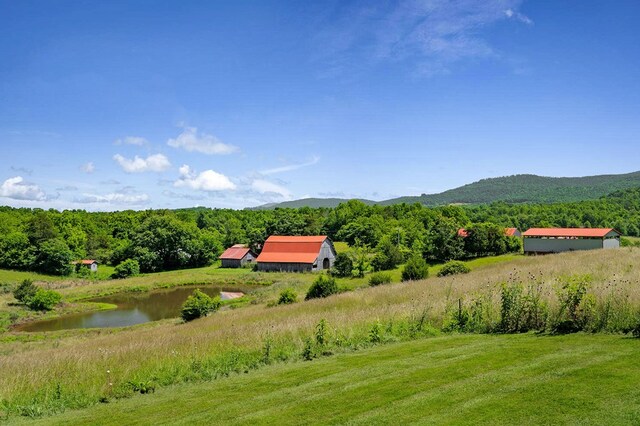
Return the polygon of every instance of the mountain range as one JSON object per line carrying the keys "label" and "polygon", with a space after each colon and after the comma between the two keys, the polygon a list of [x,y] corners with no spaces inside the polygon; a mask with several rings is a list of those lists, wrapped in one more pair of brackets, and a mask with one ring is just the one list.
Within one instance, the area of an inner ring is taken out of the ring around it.
{"label": "mountain range", "polygon": [[[380,201],[358,199],[366,204],[373,205],[388,205],[404,203],[420,203],[424,205],[431,206],[454,204],[482,204],[500,201],[511,203],[545,203],[578,201],[599,198],[618,190],[622,190],[640,186],[640,171],[624,174],[617,174],[580,177],[547,177],[530,174],[524,174],[484,179],[436,194],[423,194],[419,196],[406,196]],[[307,198],[288,202],[266,204],[255,208],[260,209],[315,207],[334,207],[349,200],[340,198]]]}

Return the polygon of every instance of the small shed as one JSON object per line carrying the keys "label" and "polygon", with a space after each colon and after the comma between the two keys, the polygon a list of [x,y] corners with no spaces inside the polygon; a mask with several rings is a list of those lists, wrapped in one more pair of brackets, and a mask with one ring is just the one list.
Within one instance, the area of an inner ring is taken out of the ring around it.
{"label": "small shed", "polygon": [[327,236],[270,236],[265,242],[261,254],[257,257],[258,270],[265,271],[306,272],[328,270],[332,267],[336,256],[336,252],[332,242]]}
{"label": "small shed", "polygon": [[522,235],[522,233],[516,228],[505,228],[505,235],[508,236],[517,237],[521,237]]}
{"label": "small shed", "polygon": [[221,261],[221,268],[238,268],[243,266],[249,263],[254,263],[257,257],[256,254],[243,244],[236,244],[224,251],[220,257]]}
{"label": "small shed", "polygon": [[71,263],[74,265],[80,265],[80,266],[88,268],[92,272],[97,272],[98,268],[98,263],[96,260],[84,259],[86,260],[81,260],[73,262]]}
{"label": "small shed", "polygon": [[621,234],[613,228],[532,228],[523,233],[524,249],[524,254],[536,254],[555,253],[568,251],[600,249],[619,248]]}

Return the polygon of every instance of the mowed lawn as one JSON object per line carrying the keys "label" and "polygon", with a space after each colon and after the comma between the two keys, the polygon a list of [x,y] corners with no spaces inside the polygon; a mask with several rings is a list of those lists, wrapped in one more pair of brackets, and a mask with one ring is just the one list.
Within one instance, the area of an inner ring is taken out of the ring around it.
{"label": "mowed lawn", "polygon": [[614,335],[592,335],[540,336],[528,335],[453,335],[385,345],[357,352],[303,362],[266,367],[258,371],[207,383],[178,385],[160,389],[155,394],[136,397],[42,419],[34,424],[409,424],[638,424],[640,420],[640,375],[640,340]]}

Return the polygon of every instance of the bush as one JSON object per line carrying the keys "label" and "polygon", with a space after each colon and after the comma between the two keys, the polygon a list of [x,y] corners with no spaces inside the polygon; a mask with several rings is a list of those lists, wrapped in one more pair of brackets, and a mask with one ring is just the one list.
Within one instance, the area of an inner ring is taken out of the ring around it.
{"label": "bush", "polygon": [[37,259],[37,268],[40,272],[53,275],[58,275],[62,276],[69,275],[74,271],[71,262],[73,258],[73,254],[66,243],[60,239],[52,239],[42,243]]}
{"label": "bush", "polygon": [[113,273],[110,278],[119,279],[138,275],[140,272],[140,266],[138,261],[134,259],[125,260],[115,267],[114,273]]}
{"label": "bush", "polygon": [[336,257],[331,272],[333,276],[340,277],[351,277],[353,272],[353,262],[351,258],[348,254],[344,253],[339,253]]}
{"label": "bush", "polygon": [[14,297],[21,303],[27,303],[27,301],[33,297],[38,289],[33,283],[31,279],[25,279],[13,292]]}
{"label": "bush", "polygon": [[52,290],[47,290],[40,288],[38,288],[33,296],[28,299],[26,303],[29,309],[34,310],[46,311],[50,310],[54,307],[60,302],[62,298],[60,294]]}
{"label": "bush", "polygon": [[278,305],[287,304],[292,304],[296,302],[297,300],[297,295],[295,291],[291,289],[286,289],[281,292],[277,303]]}
{"label": "bush", "polygon": [[334,294],[338,293],[338,288],[335,279],[329,276],[321,275],[314,282],[309,289],[305,297],[305,300],[309,300],[315,298],[324,298]]}
{"label": "bush", "polygon": [[216,311],[221,305],[219,298],[212,298],[198,289],[196,289],[186,300],[182,307],[181,316],[184,321],[189,321],[206,316],[210,313]]}
{"label": "bush", "polygon": [[377,272],[372,274],[369,278],[369,285],[371,286],[375,286],[383,284],[387,284],[391,282],[392,279],[391,274],[387,273],[379,272]]}
{"label": "bush", "polygon": [[428,266],[425,260],[419,255],[413,255],[408,261],[405,266],[402,272],[402,281],[418,280],[428,278]]}
{"label": "bush", "polygon": [[461,261],[450,261],[443,266],[438,273],[437,276],[440,277],[451,275],[461,274],[465,274],[470,272],[470,268]]}

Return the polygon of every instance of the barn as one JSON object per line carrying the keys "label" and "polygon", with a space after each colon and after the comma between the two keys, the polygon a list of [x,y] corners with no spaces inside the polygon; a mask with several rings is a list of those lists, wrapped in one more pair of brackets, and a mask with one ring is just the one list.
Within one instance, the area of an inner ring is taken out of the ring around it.
{"label": "barn", "polygon": [[310,272],[330,269],[333,265],[336,256],[336,252],[332,242],[327,236],[270,236],[265,242],[262,251],[257,259],[258,269],[260,271]]}
{"label": "barn", "polygon": [[536,254],[555,253],[569,251],[615,248],[620,247],[620,240],[621,234],[614,229],[610,228],[532,228],[523,233],[525,254]]}
{"label": "barn", "polygon": [[91,272],[97,272],[98,268],[98,263],[96,260],[84,259],[86,260],[81,260],[72,262],[73,265],[76,265],[76,268],[78,268],[78,265],[90,269]]}
{"label": "barn", "polygon": [[249,248],[242,244],[237,244],[230,247],[224,251],[220,257],[221,263],[221,268],[238,268],[243,266],[249,263],[255,262],[257,256]]}
{"label": "barn", "polygon": [[508,236],[517,237],[521,237],[522,235],[522,233],[516,228],[505,228],[505,235]]}

